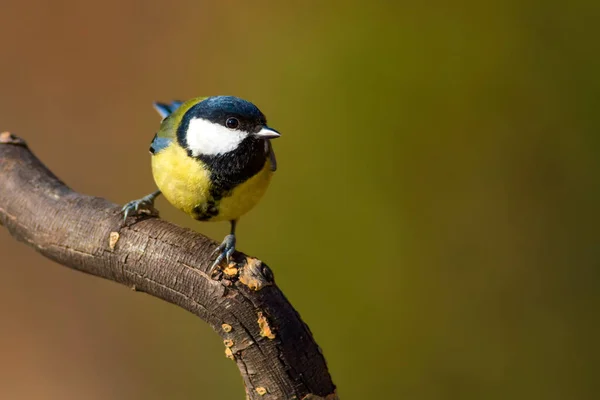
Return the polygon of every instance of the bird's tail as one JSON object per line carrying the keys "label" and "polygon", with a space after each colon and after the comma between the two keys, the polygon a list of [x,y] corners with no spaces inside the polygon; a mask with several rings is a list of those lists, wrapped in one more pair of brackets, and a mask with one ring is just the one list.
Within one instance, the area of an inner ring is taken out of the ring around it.
{"label": "bird's tail", "polygon": [[155,109],[163,119],[167,117],[177,109],[181,106],[182,102],[180,101],[173,101],[169,104],[156,102],[153,105]]}

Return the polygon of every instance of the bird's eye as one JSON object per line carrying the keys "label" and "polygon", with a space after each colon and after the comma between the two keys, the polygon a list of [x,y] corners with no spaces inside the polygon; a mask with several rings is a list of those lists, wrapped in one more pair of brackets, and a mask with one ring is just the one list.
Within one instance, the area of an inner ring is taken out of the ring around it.
{"label": "bird's eye", "polygon": [[226,124],[227,128],[231,129],[235,129],[238,128],[239,124],[239,120],[237,118],[231,117],[226,120]]}

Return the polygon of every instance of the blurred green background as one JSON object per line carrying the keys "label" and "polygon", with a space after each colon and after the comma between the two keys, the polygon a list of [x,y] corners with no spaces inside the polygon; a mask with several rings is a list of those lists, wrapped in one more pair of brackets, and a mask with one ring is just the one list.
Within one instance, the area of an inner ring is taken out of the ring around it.
{"label": "blurred green background", "polygon": [[[75,190],[123,203],[154,190],[147,147],[160,122],[150,102],[231,93],[255,102],[284,135],[274,143],[280,167],[265,200],[239,224],[238,248],[265,261],[274,269],[278,283],[309,325],[324,352],[342,399],[593,399],[600,391],[598,379],[599,228],[600,57],[598,49],[600,4],[596,1],[546,2],[530,0],[470,2],[312,1],[256,1],[100,2],[3,0],[0,4],[0,128],[24,137],[41,160]],[[0,399],[243,399],[243,387],[235,364],[225,358],[221,340],[205,323],[178,308],[113,283],[77,273],[50,262],[0,230]],[[221,240],[228,224],[198,224],[161,200],[157,202],[164,218]]]}

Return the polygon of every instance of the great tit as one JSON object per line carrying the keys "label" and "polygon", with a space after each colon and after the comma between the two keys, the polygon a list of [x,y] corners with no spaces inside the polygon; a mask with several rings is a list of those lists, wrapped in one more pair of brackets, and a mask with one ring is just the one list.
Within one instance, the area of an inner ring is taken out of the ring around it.
{"label": "great tit", "polygon": [[129,202],[122,209],[125,218],[141,210],[152,210],[155,198],[162,193],[171,204],[199,221],[230,221],[231,230],[214,253],[218,254],[212,266],[212,270],[224,260],[229,262],[236,245],[235,229],[238,219],[253,208],[264,194],[276,169],[276,160],[270,140],[280,136],[279,132],[267,126],[265,115],[251,102],[232,96],[197,97],[185,102],[175,101],[169,104],[155,103],[155,108],[163,118],[160,128],[152,140],[150,147],[153,177],[159,190],[140,199]]}

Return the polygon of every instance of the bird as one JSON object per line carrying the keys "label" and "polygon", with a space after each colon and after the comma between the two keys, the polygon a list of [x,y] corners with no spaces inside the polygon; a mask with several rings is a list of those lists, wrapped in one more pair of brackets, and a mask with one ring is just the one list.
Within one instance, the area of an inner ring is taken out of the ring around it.
{"label": "bird", "polygon": [[211,272],[225,260],[229,264],[236,247],[236,226],[239,219],[256,205],[264,195],[277,168],[277,163],[271,140],[280,137],[280,133],[267,125],[266,117],[253,103],[235,96],[196,97],[185,102],[175,101],[168,103],[155,102],[154,106],[162,118],[161,124],[150,145],[152,173],[158,190],[137,200],[129,201],[121,210],[125,220],[131,215],[154,210],[154,201],[161,194],[174,206],[198,221],[230,221],[230,232],[212,254],[216,256],[211,268]]}

